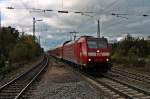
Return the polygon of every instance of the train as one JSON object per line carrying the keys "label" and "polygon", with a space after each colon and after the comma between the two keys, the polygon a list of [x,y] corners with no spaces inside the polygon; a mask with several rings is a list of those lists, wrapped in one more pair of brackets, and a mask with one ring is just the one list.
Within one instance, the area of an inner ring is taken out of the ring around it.
{"label": "train", "polygon": [[102,73],[106,73],[107,71],[111,69],[112,66],[111,61],[111,54],[110,56],[111,50],[111,46],[109,46],[108,40],[106,38],[102,37],[103,38],[98,38],[91,36],[82,36],[78,39],[73,41],[67,41],[65,42],[60,46],[51,50],[50,49],[48,53],[50,54],[50,55],[60,59],[67,62],[75,65],[75,66],[84,70],[95,70]]}

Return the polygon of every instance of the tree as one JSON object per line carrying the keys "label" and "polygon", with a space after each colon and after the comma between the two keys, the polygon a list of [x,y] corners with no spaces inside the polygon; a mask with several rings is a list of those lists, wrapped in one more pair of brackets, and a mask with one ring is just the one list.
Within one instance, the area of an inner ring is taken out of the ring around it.
{"label": "tree", "polygon": [[6,57],[8,58],[9,56],[9,51],[14,47],[16,43],[19,39],[19,32],[13,28],[9,27],[4,27],[3,29],[2,27],[2,32],[0,34],[0,39],[1,37],[0,42],[0,50],[1,54],[0,52],[1,56],[2,54]]}
{"label": "tree", "polygon": [[12,60],[13,62],[17,62],[26,60],[30,60],[35,57],[40,55],[41,53],[41,48],[40,46],[31,35],[25,35],[19,36],[19,32],[14,28],[10,27],[3,27],[1,32],[0,33],[0,62],[1,64],[5,62],[7,60]]}
{"label": "tree", "polygon": [[150,40],[150,36],[146,37],[149,39],[147,40]]}
{"label": "tree", "polygon": [[132,37],[131,35],[127,35],[124,40],[116,44],[114,44],[115,48],[112,49],[114,50],[113,53],[118,53],[122,56],[124,56],[128,55],[129,57],[133,56],[140,57],[148,57],[146,56],[150,55],[150,50],[149,52],[150,48],[150,42],[145,40],[143,39],[145,38],[138,38],[140,37],[136,38]]}
{"label": "tree", "polygon": [[28,58],[29,48],[28,50],[27,45],[21,42],[20,42],[16,44],[14,48],[14,50],[13,48],[11,52],[10,53],[10,58],[12,62],[19,62],[27,59]]}

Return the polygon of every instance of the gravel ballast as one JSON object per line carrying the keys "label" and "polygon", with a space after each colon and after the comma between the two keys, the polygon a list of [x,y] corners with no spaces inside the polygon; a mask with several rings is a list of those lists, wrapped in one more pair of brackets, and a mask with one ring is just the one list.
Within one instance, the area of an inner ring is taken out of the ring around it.
{"label": "gravel ballast", "polygon": [[32,96],[29,98],[34,99],[100,99],[101,97],[99,93],[87,82],[83,80],[80,76],[72,72],[65,68],[65,66],[58,62],[59,63],[54,62],[50,60],[50,63],[48,68],[46,72],[42,77],[38,84],[38,85],[34,91],[32,91]]}

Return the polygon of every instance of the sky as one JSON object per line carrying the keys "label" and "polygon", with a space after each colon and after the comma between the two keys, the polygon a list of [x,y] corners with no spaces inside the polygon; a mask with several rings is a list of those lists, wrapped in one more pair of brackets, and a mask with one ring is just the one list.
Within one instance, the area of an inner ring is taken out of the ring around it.
{"label": "sky", "polygon": [[[150,36],[150,4],[150,0],[0,0],[0,7],[2,15],[2,26],[11,26],[17,28],[20,32],[23,31],[28,34],[32,34],[32,21],[34,16],[37,20],[41,19],[44,21],[37,21],[36,24],[36,34],[37,38],[40,34],[41,40],[41,44],[45,49],[46,50],[56,47],[60,45],[65,41],[70,39],[70,35],[69,32],[75,31],[79,33],[77,33],[77,37],[79,37],[83,35],[86,35],[97,36],[97,21],[99,18],[100,22],[101,32],[101,36],[107,37],[109,41],[116,41],[120,40],[126,36],[128,34],[130,34],[135,37],[145,37]],[[54,10],[56,11],[50,11],[48,12],[36,11],[32,9],[45,9]],[[77,11],[86,12],[94,12],[92,13],[84,13],[84,15],[80,14],[72,13]],[[66,10],[70,12],[68,13],[57,13],[58,10]],[[121,14],[128,14],[126,15],[122,15],[116,16],[112,15],[112,13]],[[6,7],[12,7],[16,9],[6,9]],[[144,14],[149,15],[149,16],[145,17],[142,15],[146,15]]]}

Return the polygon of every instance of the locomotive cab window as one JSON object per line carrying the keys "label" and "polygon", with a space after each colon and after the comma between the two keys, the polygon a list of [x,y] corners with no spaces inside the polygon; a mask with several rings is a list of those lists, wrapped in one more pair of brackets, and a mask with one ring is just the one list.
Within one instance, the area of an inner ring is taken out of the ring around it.
{"label": "locomotive cab window", "polygon": [[96,41],[88,41],[88,48],[97,48],[97,45]]}
{"label": "locomotive cab window", "polygon": [[101,40],[97,42],[98,46],[98,48],[107,48],[107,41],[105,41]]}
{"label": "locomotive cab window", "polygon": [[88,39],[87,42],[88,48],[107,48],[108,44],[107,45],[107,40],[105,39]]}

